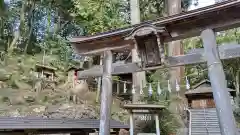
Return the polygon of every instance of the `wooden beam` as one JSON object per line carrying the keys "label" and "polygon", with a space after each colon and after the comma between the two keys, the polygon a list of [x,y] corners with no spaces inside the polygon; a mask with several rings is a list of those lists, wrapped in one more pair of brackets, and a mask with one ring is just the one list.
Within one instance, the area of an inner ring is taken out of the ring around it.
{"label": "wooden beam", "polygon": [[[209,16],[205,18],[199,18],[199,20],[193,20],[189,22],[184,22],[180,23],[167,27],[168,30],[171,36],[166,36],[164,42],[168,42],[177,40],[181,40],[183,39],[192,37],[200,35],[201,31],[206,28],[213,29],[215,33],[216,32],[238,27],[240,26],[240,18],[235,16],[237,15],[233,12],[229,12],[228,17],[223,11],[220,15],[220,13],[217,15],[222,16],[224,17],[220,20],[212,17],[215,17],[213,16]],[[189,29],[189,25],[193,26],[191,27],[193,28]],[[236,12],[239,10],[235,9],[235,13]],[[199,25],[199,22],[201,22],[201,25]],[[232,21],[229,21],[230,20]]]}
{"label": "wooden beam", "polygon": [[122,108],[129,110],[161,110],[167,108],[163,105],[159,105],[151,104],[126,104],[122,106],[124,107]]}
{"label": "wooden beam", "polygon": [[78,47],[77,46],[73,46],[77,52],[79,54],[83,56],[87,56],[100,55],[104,53],[105,51],[109,50],[113,51],[122,52],[126,50],[129,50],[133,48],[132,42],[127,41],[129,42],[128,43],[122,42],[124,43],[118,46],[117,45],[108,47],[104,47],[104,46],[101,48],[95,49],[97,48],[93,49],[85,48],[85,50],[83,49],[78,49]]}
{"label": "wooden beam", "polygon": [[[143,71],[160,69],[179,66],[188,65],[207,62],[206,61],[203,49],[197,49],[197,51],[191,51],[191,53],[185,55],[179,56],[166,57],[167,61],[167,62],[165,66],[161,66],[146,68],[141,68],[139,62],[133,63],[123,64],[125,63],[113,63],[112,66],[112,75],[126,74],[135,72],[139,72]],[[226,44],[228,45],[223,45],[218,47],[220,59],[225,60],[223,59],[228,59],[240,57],[240,45],[236,44]],[[103,70],[102,66],[97,66],[90,69],[83,71],[79,71],[78,73],[78,77],[81,78],[85,78],[89,76],[96,77],[102,76],[103,74]]]}

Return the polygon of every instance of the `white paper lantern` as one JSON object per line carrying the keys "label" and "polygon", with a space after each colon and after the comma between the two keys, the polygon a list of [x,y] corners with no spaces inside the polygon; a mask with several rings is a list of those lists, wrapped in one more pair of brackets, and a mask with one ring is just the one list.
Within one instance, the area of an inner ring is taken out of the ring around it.
{"label": "white paper lantern", "polygon": [[151,83],[149,83],[148,92],[149,92],[149,96],[152,96],[153,92]]}
{"label": "white paper lantern", "polygon": [[190,84],[188,80],[187,75],[185,79],[186,79],[186,89],[189,90],[190,88]]}
{"label": "white paper lantern", "polygon": [[171,93],[172,92],[171,87],[170,80],[168,80],[168,91]]}
{"label": "white paper lantern", "polygon": [[124,93],[127,93],[126,82],[125,80],[124,85]]}
{"label": "white paper lantern", "polygon": [[132,94],[135,94],[136,92],[135,87],[136,86],[132,85]]}
{"label": "white paper lantern", "polygon": [[160,82],[158,82],[157,88],[157,92],[159,96],[161,95],[162,91],[160,86]]}
{"label": "white paper lantern", "polygon": [[178,83],[178,80],[176,78],[176,91],[179,92],[180,91],[180,87]]}

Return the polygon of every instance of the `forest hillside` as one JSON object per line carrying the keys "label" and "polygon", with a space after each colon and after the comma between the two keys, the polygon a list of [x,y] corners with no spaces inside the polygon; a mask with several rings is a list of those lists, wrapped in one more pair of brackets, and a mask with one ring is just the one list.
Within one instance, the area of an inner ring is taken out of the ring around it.
{"label": "forest hillside", "polygon": [[[84,57],[76,54],[69,43],[68,39],[74,36],[82,36],[94,34],[130,25],[130,6],[128,0],[105,0],[101,1],[97,0],[0,0],[0,116],[30,116],[53,117],[86,118],[99,118],[99,102],[96,102],[97,92],[97,80],[89,78],[88,82],[89,86],[89,90],[84,98],[88,101],[84,103],[74,103],[71,99],[69,93],[71,85],[68,78],[68,68],[75,67],[87,68],[99,64],[97,61],[100,57]],[[166,8],[164,0],[140,0],[141,21],[151,20],[166,15]],[[234,59],[223,62],[229,88],[239,90],[239,59]],[[193,66],[186,66],[184,75],[189,75],[190,84],[193,85],[207,78],[206,63]],[[178,126],[175,118],[184,119],[184,114],[173,114],[169,108],[164,114],[161,127],[168,133],[173,130]],[[232,42],[239,43],[240,39],[240,28],[225,31],[217,34],[217,41],[219,45]],[[119,107],[121,103],[119,99],[114,96],[112,111],[112,117],[117,120],[126,121],[128,118],[127,112]],[[202,42],[198,36],[180,41],[184,46],[184,52],[188,53],[190,50],[203,47]],[[169,79],[169,70],[158,70],[154,72],[147,73],[147,82],[162,81]],[[38,77],[39,72],[36,65],[43,65],[55,70],[54,79],[52,82]],[[192,4],[197,5],[197,1],[187,0],[182,0],[181,5],[184,12]],[[171,103],[182,103],[175,97],[169,99]],[[237,117],[240,116],[238,107],[235,112]],[[162,89],[168,89],[166,84]],[[122,60],[129,56],[122,56]],[[238,106],[238,101],[235,105]]]}

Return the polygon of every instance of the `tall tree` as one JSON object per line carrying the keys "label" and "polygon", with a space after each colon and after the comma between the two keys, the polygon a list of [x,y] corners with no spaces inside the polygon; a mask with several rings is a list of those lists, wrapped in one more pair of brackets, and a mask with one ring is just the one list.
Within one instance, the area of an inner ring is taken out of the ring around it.
{"label": "tall tree", "polygon": [[[131,12],[130,10],[131,16],[131,23],[132,25],[140,23],[140,15],[139,0],[130,0],[130,8]],[[139,92],[141,88],[141,87],[145,85],[146,83],[146,77],[145,72],[140,72],[136,73],[133,73],[133,84],[136,88],[139,91],[135,93],[141,93]],[[139,59],[136,46],[136,44],[134,49],[132,49],[132,61],[135,62],[140,60],[140,57]],[[138,102],[140,97],[140,95],[138,94],[134,94],[133,97],[133,102]]]}
{"label": "tall tree", "polygon": [[[184,67],[173,67],[175,68],[170,68],[170,81],[172,88],[172,89],[175,93],[176,89],[176,82],[177,80],[179,84],[183,84],[179,81],[183,81],[182,80],[181,78],[184,76]],[[183,112],[182,108],[184,108],[185,102],[183,98],[179,98],[181,97],[181,95],[183,96],[182,90],[180,90],[180,97],[178,96],[175,96],[174,93],[170,97],[171,99],[175,99],[173,98],[177,97],[178,100],[173,100],[172,101],[169,107],[172,112],[182,114]],[[181,41],[177,40],[179,41],[175,41],[168,43],[168,55],[171,56],[180,55],[184,53],[184,49],[181,43]],[[167,0],[167,8],[168,14],[169,16],[173,15],[178,14],[182,11],[181,4],[181,0]],[[179,123],[180,122],[183,127],[184,125],[184,121],[179,118]]]}
{"label": "tall tree", "polygon": [[[137,91],[133,96],[133,103],[138,102],[140,99],[140,91],[142,88],[146,83],[146,76],[145,72],[137,72],[132,74],[133,85],[135,86]],[[130,7],[131,19],[131,23],[132,25],[140,23],[140,13],[139,0],[130,0]],[[132,62],[135,62],[140,60],[140,58],[138,56],[136,44],[135,43],[135,47],[136,48],[132,49]],[[134,119],[136,120],[135,125],[135,134],[139,133],[144,125],[140,125],[141,121],[138,119]]]}
{"label": "tall tree", "polygon": [[[182,11],[181,4],[181,0],[168,0],[167,3],[167,8],[168,14],[169,16],[177,14],[181,12]],[[170,71],[170,77],[171,75],[170,80],[172,85],[172,89],[175,90],[176,87],[175,86],[176,78],[178,82],[179,80],[180,82],[180,78],[182,78],[184,74],[184,67],[178,67],[176,68],[171,68]],[[184,50],[182,46],[180,41],[174,41],[168,44],[168,55],[171,56],[180,55],[184,53]]]}

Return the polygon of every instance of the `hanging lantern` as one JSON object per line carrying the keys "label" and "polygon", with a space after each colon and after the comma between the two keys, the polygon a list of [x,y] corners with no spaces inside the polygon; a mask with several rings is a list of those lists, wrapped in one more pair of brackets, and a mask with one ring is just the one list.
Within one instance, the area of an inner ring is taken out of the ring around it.
{"label": "hanging lantern", "polygon": [[160,35],[165,32],[166,34],[166,29],[163,27],[157,27],[151,24],[143,24],[143,25],[136,27],[130,34],[125,37],[125,40],[133,40],[137,46],[139,55],[140,55],[141,59],[142,67],[145,67],[158,66],[163,64],[165,57],[164,45],[162,39],[161,37],[160,39]]}
{"label": "hanging lantern", "polygon": [[160,82],[158,82],[157,88],[157,92],[159,96],[161,95],[162,91],[160,86]]}
{"label": "hanging lantern", "polygon": [[126,80],[124,83],[124,93],[127,93]]}
{"label": "hanging lantern", "polygon": [[189,90],[190,88],[190,84],[186,75],[186,89]]}
{"label": "hanging lantern", "polygon": [[179,92],[180,91],[180,87],[178,83],[178,80],[176,78],[176,91]]}
{"label": "hanging lantern", "polygon": [[152,96],[153,92],[151,83],[149,83],[149,89],[148,87],[149,96]]}
{"label": "hanging lantern", "polygon": [[172,89],[171,91],[171,87],[170,80],[168,80],[168,90],[171,94]]}

